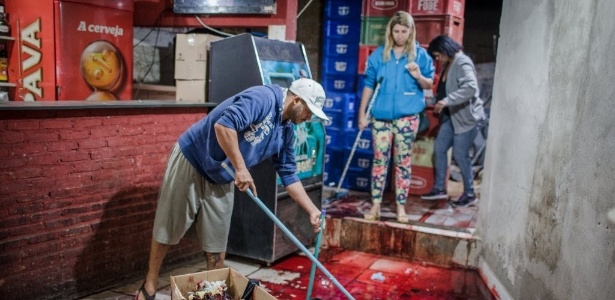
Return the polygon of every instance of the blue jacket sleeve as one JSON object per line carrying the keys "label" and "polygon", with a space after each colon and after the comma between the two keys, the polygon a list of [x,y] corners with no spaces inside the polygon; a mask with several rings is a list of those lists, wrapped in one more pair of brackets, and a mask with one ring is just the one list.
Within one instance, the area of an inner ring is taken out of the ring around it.
{"label": "blue jacket sleeve", "polygon": [[373,89],[375,89],[377,81],[378,72],[382,63],[382,55],[383,47],[381,46],[374,51],[369,56],[367,60],[367,65],[364,82],[364,86]]}
{"label": "blue jacket sleeve", "polygon": [[295,141],[294,130],[292,124],[288,124],[284,126],[284,143],[282,151],[276,155],[273,156],[272,159],[277,172],[282,182],[285,187],[300,180],[296,173],[295,148]]}
{"label": "blue jacket sleeve", "polygon": [[435,70],[433,60],[431,57],[424,48],[417,48],[417,57],[416,61],[419,66],[421,73],[424,77],[432,79],[434,78]]}

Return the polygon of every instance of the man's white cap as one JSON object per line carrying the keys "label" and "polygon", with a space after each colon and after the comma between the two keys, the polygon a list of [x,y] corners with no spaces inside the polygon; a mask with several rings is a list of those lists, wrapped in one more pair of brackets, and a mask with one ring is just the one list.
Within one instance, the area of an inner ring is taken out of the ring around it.
{"label": "man's white cap", "polygon": [[322,109],[326,98],[324,90],[322,86],[317,82],[311,79],[305,78],[301,78],[292,82],[289,88],[290,91],[305,101],[308,107],[312,113],[321,119],[326,120],[330,120],[325,114]]}

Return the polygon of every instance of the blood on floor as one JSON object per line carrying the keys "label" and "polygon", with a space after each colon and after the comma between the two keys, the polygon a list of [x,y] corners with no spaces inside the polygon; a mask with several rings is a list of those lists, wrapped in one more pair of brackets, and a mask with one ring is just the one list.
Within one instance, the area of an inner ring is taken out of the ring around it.
{"label": "blood on floor", "polygon": [[[400,259],[353,251],[344,251],[333,256],[325,262],[321,262],[342,286],[356,299],[466,299],[487,300],[496,299],[490,293],[488,288],[481,279],[477,271],[469,269],[436,267],[414,262],[410,262]],[[310,279],[311,260],[302,255],[293,255],[276,263],[269,268],[275,273],[283,274],[285,281],[281,281],[269,272],[259,278],[259,271],[249,276],[260,281],[262,286],[278,299],[305,299]],[[325,300],[346,299],[343,293],[321,272],[317,269],[312,291],[311,297]]]}

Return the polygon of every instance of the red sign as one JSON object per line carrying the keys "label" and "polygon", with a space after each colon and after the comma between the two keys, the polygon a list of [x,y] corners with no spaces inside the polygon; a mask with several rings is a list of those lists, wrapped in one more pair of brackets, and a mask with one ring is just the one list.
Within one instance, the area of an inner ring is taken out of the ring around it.
{"label": "red sign", "polygon": [[385,16],[390,17],[394,15],[398,11],[407,11],[407,1],[403,0],[363,0],[362,15],[365,17],[372,17],[377,16],[381,17]]}
{"label": "red sign", "polygon": [[463,18],[465,5],[465,0],[409,0],[409,4],[410,12],[412,16],[439,15],[450,15]]}
{"label": "red sign", "polygon": [[19,0],[6,0],[6,7],[9,17],[15,43],[9,58],[9,81],[18,85],[13,99],[29,101],[42,100],[128,100],[132,98],[132,41],[133,37],[132,22],[132,0],[108,1],[98,1],[95,5],[85,1]]}

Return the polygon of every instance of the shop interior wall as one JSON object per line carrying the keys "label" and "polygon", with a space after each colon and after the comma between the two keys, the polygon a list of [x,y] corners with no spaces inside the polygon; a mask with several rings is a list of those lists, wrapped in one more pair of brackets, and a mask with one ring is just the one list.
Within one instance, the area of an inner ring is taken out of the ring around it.
{"label": "shop interior wall", "polygon": [[[134,81],[138,83],[144,83],[166,85],[175,85],[173,76],[174,68],[174,34],[183,33],[199,28],[143,27],[135,27],[134,37],[136,46],[134,50]],[[501,10],[502,0],[466,0],[464,40],[463,44],[465,50],[477,64],[495,62],[495,55]],[[299,12],[309,4],[297,20],[297,41],[305,46],[313,77],[319,80],[321,71],[320,57],[322,49],[323,1],[299,0],[298,5]],[[262,28],[217,28],[230,33],[239,33],[247,31],[253,31],[259,34],[266,34],[266,30]],[[204,29],[198,29],[204,32],[208,31]]]}
{"label": "shop interior wall", "polygon": [[[320,78],[320,59],[322,34],[323,16],[323,1],[311,1],[311,3],[297,19],[297,41],[304,45],[313,78],[319,80]],[[310,0],[300,0],[298,3],[299,10],[302,10],[309,1]]]}
{"label": "shop interior wall", "polygon": [[[497,39],[499,35],[499,27],[502,5],[502,0],[466,0],[465,14],[464,19],[464,38],[463,43],[464,49],[476,64],[489,63],[495,63],[496,59]],[[313,1],[299,17],[297,21],[297,41],[305,45],[307,54],[311,67],[314,78],[320,79],[321,66],[320,62],[322,39],[323,11],[324,7],[322,1]],[[308,0],[300,0],[298,6],[300,11],[310,1]]]}
{"label": "shop interior wall", "polygon": [[615,292],[615,225],[607,221],[607,212],[614,207],[615,181],[615,124],[613,104],[615,75],[613,71],[615,38],[611,28],[615,28],[615,3],[611,1],[527,1],[505,0],[503,6],[493,98],[492,114],[477,230],[482,242],[482,258],[514,299],[612,299]]}
{"label": "shop interior wall", "polygon": [[[135,83],[140,83],[171,86],[175,85],[174,72],[174,38],[177,33],[182,33],[198,31],[203,33],[216,34],[204,28],[172,27],[134,27],[134,66],[133,79]],[[297,42],[304,44],[313,77],[319,79],[319,64],[322,17],[322,1],[313,1],[297,20]],[[237,34],[245,32],[251,32],[259,36],[267,35],[266,28],[214,28],[229,34]],[[299,2],[299,11],[310,1],[303,0]],[[136,99],[140,99],[143,94],[139,96],[137,88],[135,91]]]}
{"label": "shop interior wall", "polygon": [[[119,109],[84,109],[25,111],[0,111],[0,222],[0,295],[17,299],[76,299],[127,281],[142,279],[146,272],[157,198],[169,153],[177,138],[185,129],[205,115],[203,108],[167,108]],[[203,256],[195,240],[184,239],[179,246],[173,247],[165,260],[165,269]]]}

